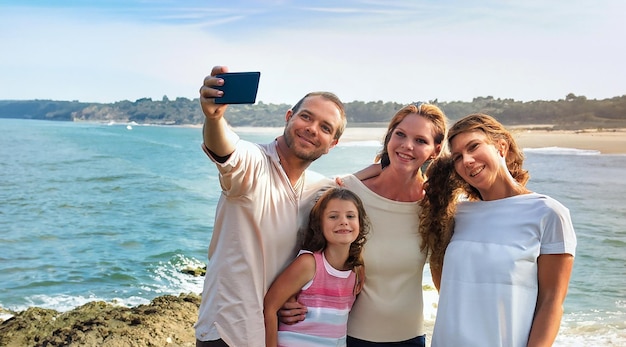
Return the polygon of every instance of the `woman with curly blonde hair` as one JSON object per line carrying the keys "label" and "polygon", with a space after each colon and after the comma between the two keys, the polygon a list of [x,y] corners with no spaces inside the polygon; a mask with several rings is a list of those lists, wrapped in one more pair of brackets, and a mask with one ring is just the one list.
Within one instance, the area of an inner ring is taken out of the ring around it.
{"label": "woman with curly blonde hair", "polygon": [[433,279],[440,292],[438,311],[433,334],[432,346],[551,346],[558,332],[562,315],[562,307],[568,288],[576,246],[576,238],[568,209],[553,198],[530,191],[526,186],[530,174],[522,167],[524,155],[508,130],[494,118],[483,114],[472,114],[456,122],[449,131],[448,142],[451,154],[435,161],[428,170],[429,178],[425,185],[427,199],[423,200],[421,232],[426,241],[425,247],[429,250]]}

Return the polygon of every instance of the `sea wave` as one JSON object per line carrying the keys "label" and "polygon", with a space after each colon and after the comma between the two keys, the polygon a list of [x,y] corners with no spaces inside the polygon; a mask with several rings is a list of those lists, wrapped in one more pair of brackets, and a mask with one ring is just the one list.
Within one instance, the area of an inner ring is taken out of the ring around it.
{"label": "sea wave", "polygon": [[113,292],[109,295],[96,294],[87,292],[83,294],[38,294],[25,297],[23,303],[18,305],[4,305],[0,302],[0,321],[8,319],[13,315],[8,312],[20,312],[32,307],[51,309],[61,312],[66,312],[93,301],[101,301],[120,306],[133,307],[148,303],[157,296],[168,295],[178,295],[182,293],[191,293],[200,294],[203,286],[204,276],[195,277],[182,271],[188,268],[197,268],[206,265],[199,260],[178,254],[167,262],[159,262],[157,266],[149,271],[152,282],[141,284],[134,290],[125,291],[129,295],[124,295],[123,291]]}
{"label": "sea wave", "polygon": [[551,155],[600,155],[602,152],[595,150],[586,150],[573,148],[555,147],[544,147],[540,148],[523,148],[524,153],[533,153]]}
{"label": "sea wave", "polygon": [[626,346],[626,325],[622,312],[606,312],[601,320],[597,320],[597,315],[592,312],[587,314],[581,313],[571,313],[564,316],[560,331],[553,346],[562,347],[589,346]]}

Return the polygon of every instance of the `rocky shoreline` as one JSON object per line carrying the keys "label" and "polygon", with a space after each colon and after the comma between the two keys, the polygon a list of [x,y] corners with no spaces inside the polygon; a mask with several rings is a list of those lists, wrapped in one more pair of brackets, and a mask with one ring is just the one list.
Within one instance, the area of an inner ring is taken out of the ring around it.
{"label": "rocky shoreline", "polygon": [[100,301],[91,302],[67,312],[59,312],[54,310],[33,307],[21,312],[14,313],[14,316],[0,323],[0,346],[7,347],[40,346],[60,346],[77,347],[92,346],[121,347],[138,346],[157,347],[195,347],[195,339],[193,325],[197,319],[200,295],[190,293],[177,296],[169,295],[157,297],[148,304],[130,308],[118,306]]}

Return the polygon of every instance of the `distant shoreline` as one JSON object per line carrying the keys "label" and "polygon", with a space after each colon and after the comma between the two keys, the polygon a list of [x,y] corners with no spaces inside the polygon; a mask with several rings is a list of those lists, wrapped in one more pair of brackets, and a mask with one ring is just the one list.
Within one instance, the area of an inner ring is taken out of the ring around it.
{"label": "distant shoreline", "polygon": [[[556,147],[598,151],[602,154],[626,154],[626,128],[604,129],[560,130],[551,130],[552,125],[546,124],[530,124],[526,125],[506,126],[513,134],[520,148],[539,148]],[[348,126],[339,142],[370,141],[382,141],[386,131],[386,127],[353,127]],[[241,132],[261,134],[282,134],[283,127],[264,127],[244,126],[232,128],[237,132]],[[159,125],[168,126],[194,128],[202,128],[203,124],[187,124],[183,125]],[[153,124],[135,124],[139,126]],[[122,122],[113,124],[128,124]],[[100,122],[95,122],[101,124],[108,124]]]}
{"label": "distant shoreline", "polygon": [[[554,130],[538,129],[534,126],[510,126],[509,128],[512,132],[518,144],[522,148],[543,148],[552,147],[569,148],[585,150],[594,150],[598,151],[602,154],[626,154],[626,129],[605,129],[599,130],[595,129],[579,130]],[[382,141],[387,128],[374,128],[352,127],[348,126],[341,138],[339,142],[368,141]],[[237,127],[233,129],[237,132],[280,134],[283,128],[252,127]]]}

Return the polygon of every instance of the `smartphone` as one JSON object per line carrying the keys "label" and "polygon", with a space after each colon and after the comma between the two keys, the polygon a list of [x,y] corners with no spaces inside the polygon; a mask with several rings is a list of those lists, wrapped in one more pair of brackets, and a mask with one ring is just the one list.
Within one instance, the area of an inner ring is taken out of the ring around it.
{"label": "smartphone", "polygon": [[214,86],[213,88],[223,91],[223,96],[215,99],[215,104],[255,104],[260,76],[260,72],[235,72],[231,73],[218,74],[215,77],[223,78],[224,82],[223,86]]}

